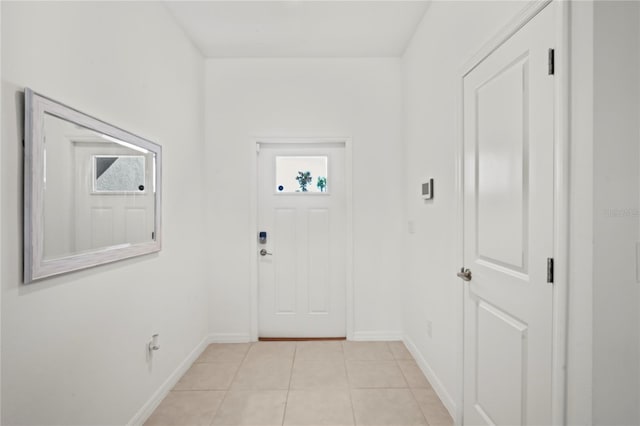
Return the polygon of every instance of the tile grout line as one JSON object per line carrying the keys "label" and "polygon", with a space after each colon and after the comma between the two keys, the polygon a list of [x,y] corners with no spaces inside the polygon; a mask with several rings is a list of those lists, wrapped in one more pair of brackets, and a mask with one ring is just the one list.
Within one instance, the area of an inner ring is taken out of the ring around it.
{"label": "tile grout line", "polygon": [[391,348],[389,343],[387,341],[387,346],[393,357],[396,366],[400,371],[404,381],[407,389],[411,389],[410,384],[409,386],[408,380],[405,374],[403,369],[401,367],[399,361],[396,357],[395,354]]}
{"label": "tile grout line", "polygon": [[248,355],[250,350],[254,343],[250,343],[246,351],[242,360],[237,368],[231,381],[228,387],[225,391],[225,393],[217,408],[213,414],[209,425],[212,426],[216,416],[226,399],[231,389],[231,387],[237,376]]}
{"label": "tile grout line", "polygon": [[[219,366],[224,364],[237,365],[237,370],[242,362],[241,360],[239,364],[235,362],[223,361],[201,361],[197,362],[197,359],[183,375],[170,391],[171,392],[217,392],[219,391],[226,392],[227,389],[221,388],[215,388],[193,389],[190,388],[178,389],[175,388],[180,382],[189,372],[194,366],[201,365],[214,365]],[[232,382],[235,377],[235,374],[233,379],[232,377]]]}
{"label": "tile grout line", "polygon": [[418,405],[418,407],[428,425],[430,426],[431,424],[429,421],[429,420],[424,412],[424,410],[422,410],[422,407],[419,401],[417,401],[417,399],[415,395],[414,389],[411,388],[410,391],[414,400]]}
{"label": "tile grout line", "polygon": [[294,349],[294,353],[292,358],[291,369],[287,391],[287,394],[285,400],[285,404],[283,412],[282,422],[282,426],[284,426],[285,421],[286,417],[287,408],[289,395],[290,395],[291,385],[293,373],[293,368],[295,364],[298,343],[295,343]]}
{"label": "tile grout line", "polygon": [[399,360],[397,359],[395,354],[391,348],[389,342],[387,342],[387,346],[390,351],[391,352],[397,367],[401,372],[403,378],[412,397],[414,401],[417,405],[419,411],[422,415],[427,425],[429,426],[430,424],[419,402],[416,397],[414,392],[409,383],[404,371],[400,366]]}
{"label": "tile grout line", "polygon": [[346,378],[347,378],[347,391],[351,405],[352,418],[354,426],[358,424],[357,423],[355,413],[355,409],[353,401],[352,392],[351,394],[352,389],[348,371],[347,364],[345,348],[345,341],[342,345],[342,352]]}

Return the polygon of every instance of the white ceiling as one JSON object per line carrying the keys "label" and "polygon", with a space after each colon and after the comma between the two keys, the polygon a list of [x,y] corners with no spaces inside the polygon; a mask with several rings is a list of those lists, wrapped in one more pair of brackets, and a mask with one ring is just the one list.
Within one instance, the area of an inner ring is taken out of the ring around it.
{"label": "white ceiling", "polygon": [[401,56],[428,6],[429,1],[406,1],[398,0],[376,1],[321,1],[305,0],[283,1],[166,1],[167,7],[187,34],[206,57],[370,57]]}

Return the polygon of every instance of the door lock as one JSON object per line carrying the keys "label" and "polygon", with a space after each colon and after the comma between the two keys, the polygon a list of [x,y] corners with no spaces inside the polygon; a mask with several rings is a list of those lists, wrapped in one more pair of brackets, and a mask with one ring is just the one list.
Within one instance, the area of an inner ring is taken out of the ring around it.
{"label": "door lock", "polygon": [[457,274],[458,277],[465,281],[471,281],[472,277],[472,274],[470,270],[463,267],[462,267],[460,271]]}
{"label": "door lock", "polygon": [[259,253],[260,253],[261,256],[272,255],[272,253],[268,252],[265,248],[261,249]]}

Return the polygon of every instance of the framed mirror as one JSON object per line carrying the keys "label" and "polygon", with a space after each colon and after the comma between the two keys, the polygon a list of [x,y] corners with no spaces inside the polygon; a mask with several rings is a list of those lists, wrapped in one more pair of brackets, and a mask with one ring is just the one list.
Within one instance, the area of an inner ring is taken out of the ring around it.
{"label": "framed mirror", "polygon": [[154,252],[161,250],[161,186],[162,152],[159,145],[29,90],[25,89],[24,240],[24,282],[29,283],[35,280]]}

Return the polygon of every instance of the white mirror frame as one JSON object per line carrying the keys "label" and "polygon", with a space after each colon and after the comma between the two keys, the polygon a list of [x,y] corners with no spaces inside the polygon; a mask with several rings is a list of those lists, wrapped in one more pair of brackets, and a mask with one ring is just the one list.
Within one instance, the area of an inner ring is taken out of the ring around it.
{"label": "white mirror frame", "polygon": [[[24,168],[24,282],[29,283],[36,280],[146,254],[161,251],[161,237],[162,151],[161,146],[36,93],[26,87],[25,92],[25,145]],[[45,113],[49,114],[97,132],[145,149],[155,154],[156,163],[155,184],[156,191],[155,202],[155,239],[148,242],[116,245],[49,260],[44,260],[44,190],[45,166],[44,123]]]}

